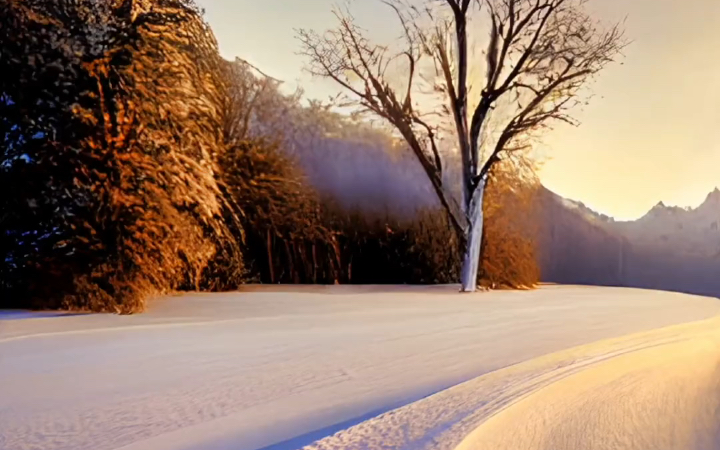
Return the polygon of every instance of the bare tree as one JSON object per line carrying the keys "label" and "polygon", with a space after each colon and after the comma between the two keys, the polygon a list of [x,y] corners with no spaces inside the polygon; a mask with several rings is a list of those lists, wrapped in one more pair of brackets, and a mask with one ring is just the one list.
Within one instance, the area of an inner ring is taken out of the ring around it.
{"label": "bare tree", "polygon": [[[476,289],[483,225],[483,201],[488,174],[494,165],[508,154],[528,149],[528,138],[556,121],[577,124],[568,112],[581,101],[581,87],[618,55],[625,44],[621,28],[617,25],[604,30],[584,11],[584,0],[382,0],[397,16],[403,29],[402,46],[398,51],[371,42],[349,12],[336,11],[337,27],[322,34],[309,30],[299,30],[298,36],[309,62],[308,69],[312,74],[335,80],[354,104],[390,123],[407,143],[421,164],[465,247],[461,278],[462,291],[471,292]],[[459,205],[443,181],[444,171],[440,140],[448,130],[461,155],[462,197]],[[429,88],[442,103],[452,126],[445,128],[436,111],[423,88]],[[473,51],[469,26],[486,29],[484,51]],[[390,69],[403,62],[405,77],[400,88]],[[430,61],[436,76],[428,85],[421,73]],[[498,124],[489,119],[497,108],[505,120]],[[479,91],[474,91],[469,78],[482,78]],[[471,93],[478,100],[470,105]]]}

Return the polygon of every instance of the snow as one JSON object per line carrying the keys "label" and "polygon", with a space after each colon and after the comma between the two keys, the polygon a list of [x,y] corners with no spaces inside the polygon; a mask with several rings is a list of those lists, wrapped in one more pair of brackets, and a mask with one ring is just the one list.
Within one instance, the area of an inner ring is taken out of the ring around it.
{"label": "snow", "polygon": [[[688,433],[682,424],[720,423],[709,399],[720,357],[716,329],[720,300],[681,294],[614,288],[547,286],[535,291],[458,294],[455,286],[423,287],[248,287],[239,293],[182,295],[156,300],[147,313],[135,316],[93,315],[42,315],[27,319],[15,313],[0,317],[0,447],[4,450],[44,449],[204,450],[287,449],[311,445],[315,448],[443,448],[465,450],[487,448],[577,448],[557,445],[579,428],[602,440],[602,430],[616,432],[614,418],[640,414],[623,400],[634,396],[679,417],[674,436],[710,436],[706,426],[699,434]],[[604,413],[591,414],[594,403],[602,406]]]}
{"label": "snow", "polygon": [[[581,371],[571,373],[542,389],[534,388],[532,393],[482,424],[462,441],[456,450],[497,449],[539,449],[550,448],[559,450],[584,448],[603,449],[658,449],[717,450],[720,445],[720,320],[716,319],[691,328],[667,330],[647,337],[640,348],[607,360]],[[524,433],[512,433],[519,426]]]}
{"label": "snow", "polygon": [[305,450],[374,449],[536,450],[618,449],[633,450],[718,450],[720,444],[720,317],[686,326],[676,326],[582,346],[538,358],[490,373],[377,417],[308,446]]}

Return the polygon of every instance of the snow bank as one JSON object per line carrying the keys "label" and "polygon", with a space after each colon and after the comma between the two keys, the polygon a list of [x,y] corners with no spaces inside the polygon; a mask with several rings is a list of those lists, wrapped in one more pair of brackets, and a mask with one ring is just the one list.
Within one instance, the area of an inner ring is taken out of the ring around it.
{"label": "snow bank", "polygon": [[720,317],[709,320],[603,341],[541,357],[490,373],[377,417],[308,446],[305,450],[365,449],[532,450],[539,449],[568,450],[618,450],[717,450],[720,446]]}
{"label": "snow bank", "polygon": [[[322,448],[341,447],[374,448],[370,443],[384,443],[384,448],[452,448],[474,431],[482,444],[483,411],[497,411],[521,398],[516,391],[531,393],[539,377],[554,379],[562,367],[577,368],[613,354],[608,347],[622,353],[655,339],[636,338],[598,347],[596,353],[570,352],[566,359],[542,361],[543,355],[609,338],[712,317],[720,313],[720,300],[678,294],[626,289],[548,286],[536,291],[457,295],[455,287],[402,288],[338,287],[251,288],[234,294],[193,294],[158,300],[147,314],[135,316],[90,315],[0,320],[0,447],[4,450],[101,450],[106,449],[145,450],[294,449],[344,430],[316,444]],[[437,408],[422,407],[429,402],[459,392],[458,397]]]}
{"label": "snow bank", "polygon": [[592,449],[661,450],[720,450],[720,320],[714,320],[691,328],[668,330],[653,337],[655,344],[645,343],[643,348],[602,362],[567,376],[533,392],[491,418],[463,440],[456,450],[554,449],[559,450]]}

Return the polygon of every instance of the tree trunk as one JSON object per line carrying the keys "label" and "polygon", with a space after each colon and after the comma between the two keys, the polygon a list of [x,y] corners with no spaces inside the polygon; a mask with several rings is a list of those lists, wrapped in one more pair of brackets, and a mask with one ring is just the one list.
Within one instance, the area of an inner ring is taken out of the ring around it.
{"label": "tree trunk", "polygon": [[270,280],[270,283],[273,284],[275,283],[274,264],[272,252],[272,237],[271,232],[268,228],[267,233],[267,239],[266,244],[267,246],[268,264]]}
{"label": "tree trunk", "polygon": [[471,201],[468,209],[469,225],[468,235],[465,241],[465,248],[461,271],[461,292],[475,292],[477,287],[477,282],[482,242],[484,217],[483,212],[483,203],[486,180],[482,179],[477,187],[473,192]]}

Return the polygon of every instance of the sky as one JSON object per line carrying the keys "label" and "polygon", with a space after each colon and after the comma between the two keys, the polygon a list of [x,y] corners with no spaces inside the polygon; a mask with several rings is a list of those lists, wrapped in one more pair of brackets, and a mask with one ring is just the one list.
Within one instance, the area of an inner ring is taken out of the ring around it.
{"label": "sky", "polygon": [[[605,69],[592,86],[594,96],[590,104],[574,114],[582,121],[579,127],[559,126],[545,136],[540,150],[550,158],[540,168],[540,178],[545,186],[563,196],[584,202],[587,206],[621,220],[638,218],[660,201],[668,205],[697,207],[720,182],[720,46],[720,0],[591,0],[588,6],[595,16],[606,23],[622,21],[631,44],[625,49],[622,64],[616,63]],[[331,82],[314,79],[303,71],[304,61],[294,29],[304,28],[322,31],[334,25],[331,9],[339,0],[199,0],[218,39],[222,55],[227,58],[242,57],[270,75],[285,81],[291,86],[302,85],[308,97],[326,99],[338,90]],[[398,35],[398,24],[380,0],[354,0],[352,12],[377,42],[387,42]]]}

